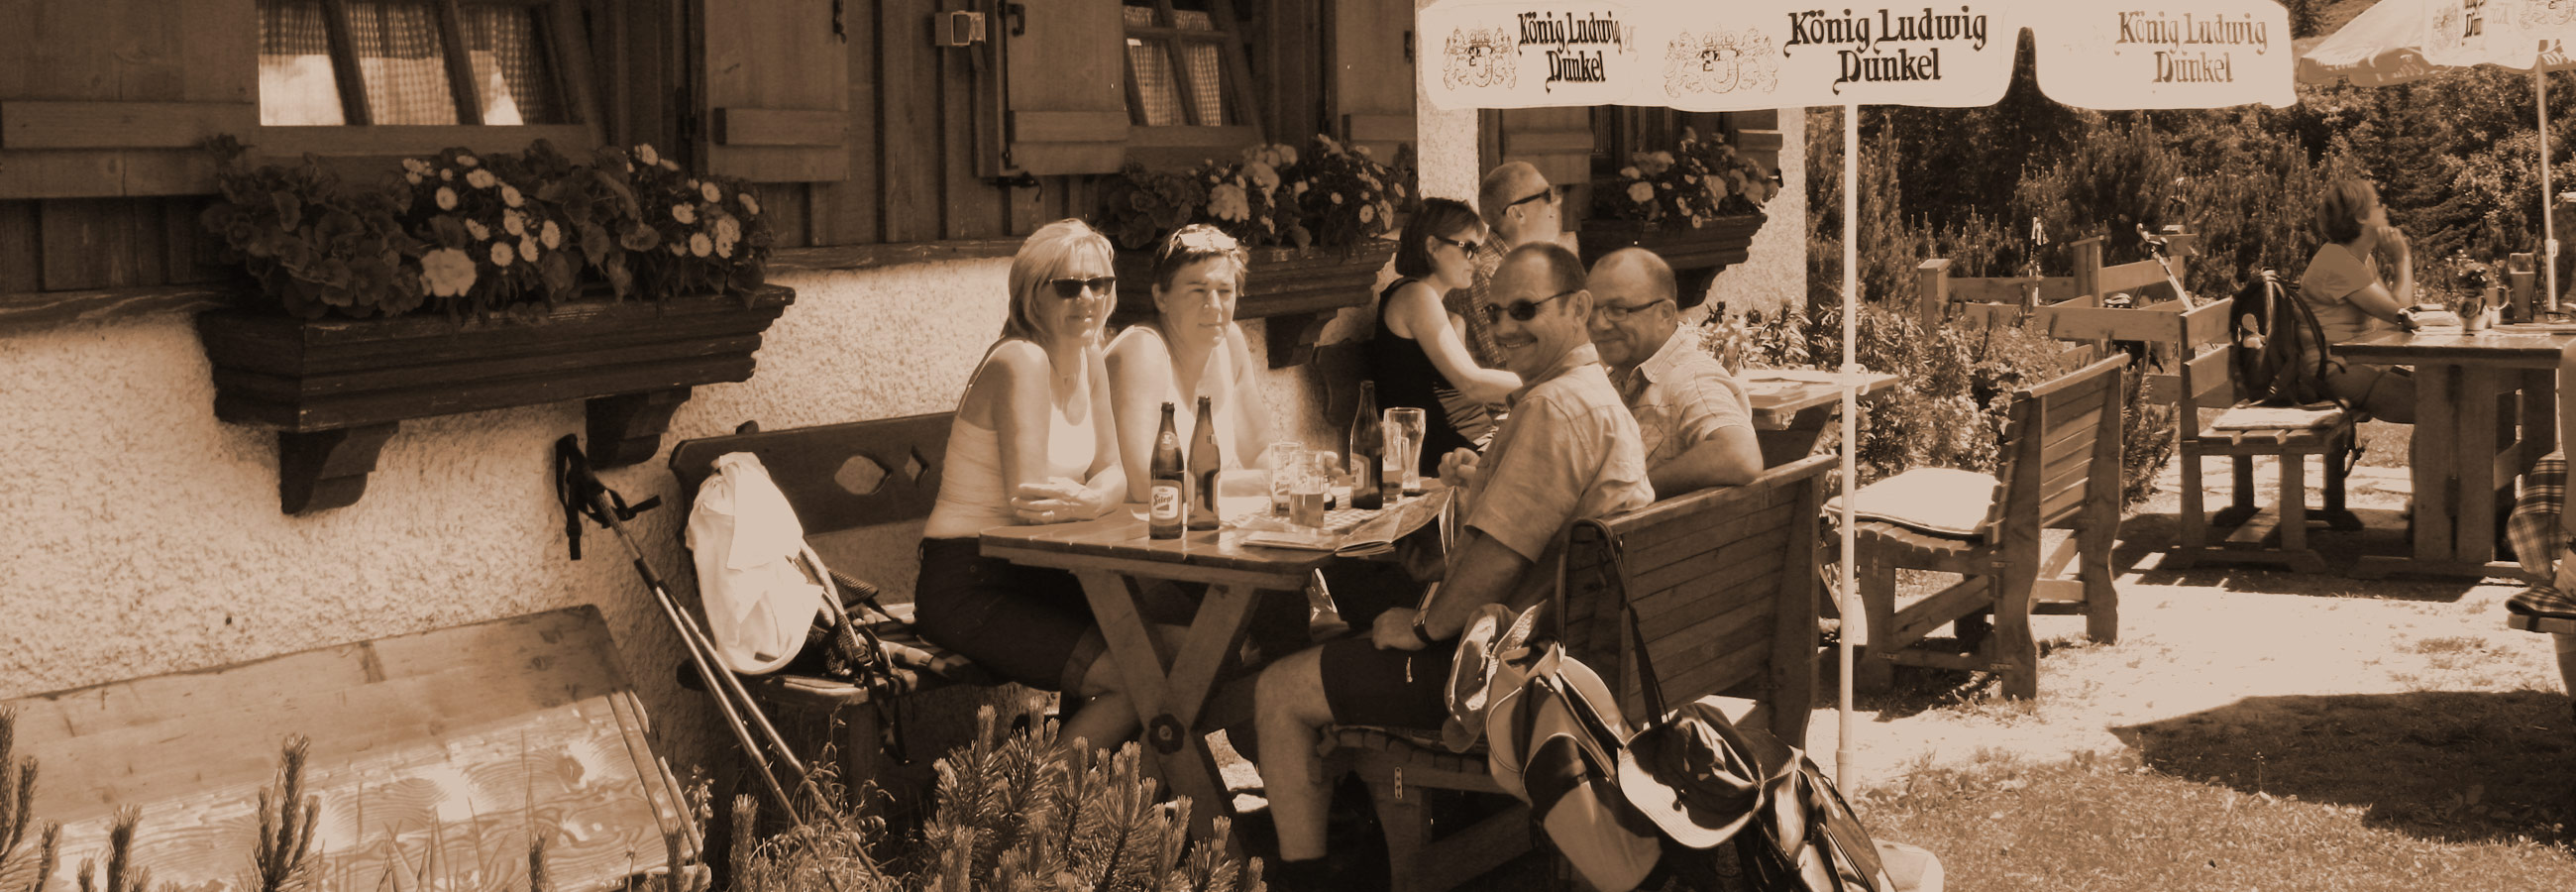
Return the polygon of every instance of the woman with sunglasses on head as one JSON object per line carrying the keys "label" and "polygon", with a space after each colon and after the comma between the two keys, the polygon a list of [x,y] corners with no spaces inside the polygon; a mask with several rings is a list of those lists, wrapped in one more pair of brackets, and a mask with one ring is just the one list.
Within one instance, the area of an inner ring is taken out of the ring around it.
{"label": "woman with sunglasses on head", "polygon": [[1160,424],[1160,404],[1172,402],[1181,443],[1192,443],[1197,397],[1210,397],[1216,428],[1214,435],[1226,470],[1251,465],[1267,440],[1267,407],[1254,380],[1248,344],[1234,317],[1249,257],[1236,240],[1215,227],[1196,223],[1172,234],[1155,251],[1152,267],[1155,318],[1122,330],[1109,344],[1106,359],[1118,439],[1131,501],[1146,502],[1150,483],[1148,470]]}
{"label": "woman with sunglasses on head", "polygon": [[1470,407],[1481,417],[1483,406],[1502,403],[1522,382],[1513,372],[1479,367],[1465,343],[1465,320],[1443,307],[1443,294],[1470,287],[1474,274],[1474,256],[1488,231],[1477,213],[1459,200],[1430,197],[1403,229],[1393,263],[1399,278],[1380,293],[1376,329],[1365,353],[1381,406],[1422,408],[1427,420],[1419,467],[1422,476],[1437,476],[1439,459],[1456,449],[1475,447],[1467,431],[1491,427],[1490,418],[1463,417],[1443,405]]}
{"label": "woman with sunglasses on head", "polygon": [[1110,394],[1100,341],[1114,298],[1111,243],[1078,219],[1048,224],[1027,238],[1007,273],[1010,307],[1001,336],[980,361],[952,419],[941,485],[920,546],[916,625],[922,636],[1014,681],[1088,701],[1064,724],[1063,737],[1087,739],[1094,747],[1113,746],[1135,733],[1137,721],[1112,660],[1103,659],[1104,640],[1077,579],[1067,571],[1026,567],[979,555],[979,534],[994,526],[1069,522],[1095,518],[1126,501],[1126,482],[1109,413]]}

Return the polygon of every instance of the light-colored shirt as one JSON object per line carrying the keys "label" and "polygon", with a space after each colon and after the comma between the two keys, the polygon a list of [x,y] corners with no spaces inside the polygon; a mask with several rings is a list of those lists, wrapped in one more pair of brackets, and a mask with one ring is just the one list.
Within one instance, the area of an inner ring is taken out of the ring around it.
{"label": "light-colored shirt", "polygon": [[1715,358],[1705,351],[1695,330],[1681,327],[1649,358],[1618,382],[1620,392],[1639,429],[1647,468],[1656,468],[1730,428],[1752,429],[1751,410],[1746,392]]}
{"label": "light-colored shirt", "polygon": [[1654,500],[1636,425],[1610,381],[1594,347],[1587,343],[1569,352],[1558,364],[1510,397],[1511,411],[1483,456],[1478,482],[1469,490],[1470,510],[1464,523],[1534,562],[1516,587],[1510,603],[1520,608],[1533,604],[1552,590],[1562,534],[1573,522],[1646,506]]}
{"label": "light-colored shirt", "polygon": [[[989,528],[1021,523],[1004,485],[997,430],[970,423],[962,411],[954,416],[944,457],[941,484],[923,533],[924,538],[974,537]],[[1084,481],[1097,455],[1098,442],[1093,424],[1104,423],[1103,406],[1089,406],[1084,421],[1076,422],[1061,406],[1049,405],[1045,463],[1046,475]],[[1090,381],[1087,369],[1083,374],[1080,392],[1089,394]]]}
{"label": "light-colored shirt", "polygon": [[2315,312],[2325,342],[2330,345],[2350,340],[2369,332],[2394,327],[2384,321],[2370,315],[2349,300],[2350,296],[2374,283],[2380,282],[2380,274],[2374,259],[2355,255],[2342,244],[2328,243],[2319,248],[2301,277],[2299,297]]}

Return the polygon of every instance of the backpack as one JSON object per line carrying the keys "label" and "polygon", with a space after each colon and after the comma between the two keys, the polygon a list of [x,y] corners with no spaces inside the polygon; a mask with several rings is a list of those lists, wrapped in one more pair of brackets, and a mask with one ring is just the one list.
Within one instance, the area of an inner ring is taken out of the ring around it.
{"label": "backpack", "polygon": [[686,525],[686,543],[693,557],[710,640],[727,668],[741,674],[764,674],[783,668],[800,653],[817,621],[825,615],[831,586],[819,560],[807,546],[800,521],[755,454],[727,453],[713,461],[717,471],[701,486]]}
{"label": "backpack", "polygon": [[2302,406],[2335,401],[2325,384],[2331,352],[2314,311],[2300,297],[2296,283],[2282,281],[2274,271],[2264,270],[2259,279],[2248,284],[2231,302],[2230,336],[2236,345],[2233,370],[2245,405]]}

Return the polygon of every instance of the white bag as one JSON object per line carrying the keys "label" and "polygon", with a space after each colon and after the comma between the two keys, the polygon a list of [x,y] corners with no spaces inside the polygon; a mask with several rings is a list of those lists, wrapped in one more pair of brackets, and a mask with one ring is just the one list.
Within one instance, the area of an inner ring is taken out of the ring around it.
{"label": "white bag", "polygon": [[760,674],[777,670],[796,656],[830,595],[822,580],[822,564],[806,544],[800,521],[755,454],[738,451],[720,456],[713,463],[717,471],[702,484],[687,522],[684,541],[692,552],[710,638],[726,666],[739,674]]}

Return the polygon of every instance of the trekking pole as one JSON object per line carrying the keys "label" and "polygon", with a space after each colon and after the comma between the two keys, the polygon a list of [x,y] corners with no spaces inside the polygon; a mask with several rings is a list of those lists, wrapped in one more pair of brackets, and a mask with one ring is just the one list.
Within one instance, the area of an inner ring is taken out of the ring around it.
{"label": "trekking pole", "polygon": [[688,648],[690,659],[716,698],[736,738],[752,758],[767,787],[800,827],[804,822],[772,770],[766,756],[752,738],[750,727],[755,724],[778,758],[795,776],[800,790],[819,803],[826,801],[804,764],[797,757],[733,671],[724,667],[710,637],[679,605],[623,526],[621,515],[631,516],[632,511],[618,511],[617,497],[600,482],[581,453],[575,436],[567,435],[557,443],[558,461],[566,488],[582,512],[606,527],[625,548],[633,565]]}

